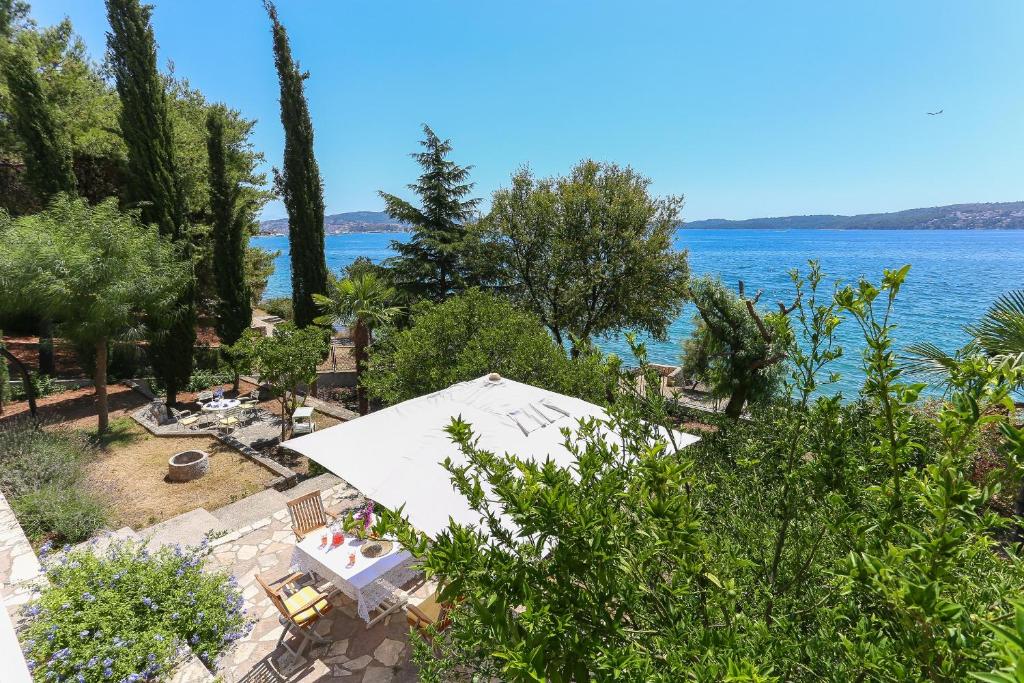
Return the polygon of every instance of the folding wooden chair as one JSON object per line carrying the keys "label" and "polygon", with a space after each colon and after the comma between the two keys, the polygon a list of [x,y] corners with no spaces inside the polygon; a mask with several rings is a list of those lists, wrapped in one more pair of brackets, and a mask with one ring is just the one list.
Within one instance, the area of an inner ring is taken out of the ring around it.
{"label": "folding wooden chair", "polygon": [[316,490],[292,500],[287,503],[288,509],[291,516],[292,528],[299,541],[311,532],[325,527],[334,521],[334,517],[327,513],[324,506],[320,490]]}
{"label": "folding wooden chair", "polygon": [[450,623],[448,616],[449,606],[438,602],[436,591],[416,606],[410,602],[405,605],[406,609],[407,621],[411,627],[425,632],[429,627],[434,626],[434,632],[443,631]]}
{"label": "folding wooden chair", "polygon": [[[278,640],[278,646],[282,646],[293,658],[295,664],[300,663],[303,653],[311,643],[322,644],[330,641],[315,632],[316,623],[333,608],[327,596],[311,585],[302,586],[297,582],[306,575],[300,572],[269,583],[258,573],[255,577],[280,614],[280,623],[285,627]],[[287,644],[286,639],[290,634],[300,638],[299,646],[294,649]]]}

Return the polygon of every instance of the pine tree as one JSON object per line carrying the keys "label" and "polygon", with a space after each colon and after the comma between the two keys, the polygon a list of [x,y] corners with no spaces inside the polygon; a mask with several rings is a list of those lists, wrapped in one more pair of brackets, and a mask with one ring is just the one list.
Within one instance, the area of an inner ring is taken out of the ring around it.
{"label": "pine tree", "polygon": [[108,18],[111,30],[108,34],[108,58],[122,106],[120,117],[121,132],[126,145],[128,158],[127,191],[130,201],[141,209],[142,221],[157,225],[161,235],[178,245],[182,258],[182,277],[187,283],[174,311],[165,321],[154,321],[155,332],[150,341],[151,358],[155,372],[166,386],[168,406],[176,404],[176,395],[191,375],[196,334],[195,288],[184,192],[174,153],[173,136],[164,84],[157,70],[156,44],[150,21],[151,8],[140,4],[139,0],[107,0]]}
{"label": "pine tree", "polygon": [[46,201],[62,191],[74,195],[76,189],[76,182],[69,151],[61,138],[54,114],[44,95],[41,82],[33,62],[25,50],[14,45],[3,46],[2,72],[8,86],[11,98],[13,127],[22,143],[27,181],[41,200]]}
{"label": "pine tree", "polygon": [[222,344],[233,345],[252,323],[250,291],[245,275],[245,256],[252,215],[251,209],[243,199],[239,184],[229,173],[228,164],[232,151],[225,141],[225,115],[220,109],[211,109],[207,116],[207,147],[209,162],[210,207],[212,216],[214,241],[213,264],[218,301],[217,305],[216,328]]}
{"label": "pine tree", "polygon": [[293,59],[286,30],[279,20],[276,7],[268,0],[264,5],[271,20],[275,60],[280,82],[281,119],[285,134],[283,170],[279,172],[275,169],[275,183],[285,205],[288,215],[294,320],[296,325],[301,328],[310,324],[320,314],[311,295],[327,293],[328,274],[324,253],[324,208],[322,182],[313,149],[313,128],[302,84],[309,74],[300,71],[299,66]]}
{"label": "pine tree", "polygon": [[424,170],[417,182],[407,186],[421,198],[422,208],[415,207],[405,200],[384,192],[379,193],[386,203],[386,211],[392,218],[411,224],[414,230],[411,241],[405,243],[394,241],[391,247],[399,254],[387,262],[396,286],[415,298],[428,298],[439,302],[465,288],[469,275],[464,257],[467,237],[467,223],[474,215],[479,199],[464,199],[472,190],[474,184],[467,181],[471,167],[458,165],[447,158],[452,148],[450,141],[439,139],[429,126],[423,124],[425,139],[420,143],[426,150],[411,155]]}

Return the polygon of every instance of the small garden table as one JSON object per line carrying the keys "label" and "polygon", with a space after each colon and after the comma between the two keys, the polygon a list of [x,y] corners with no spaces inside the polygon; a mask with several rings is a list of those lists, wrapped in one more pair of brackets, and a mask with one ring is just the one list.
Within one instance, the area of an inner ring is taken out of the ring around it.
{"label": "small garden table", "polygon": [[219,413],[231,410],[237,408],[241,405],[241,401],[238,399],[226,399],[222,398],[213,400],[206,403],[202,406],[202,411],[205,413]]}
{"label": "small garden table", "polygon": [[[360,551],[362,545],[370,542],[347,536],[340,546],[322,545],[322,533],[313,532],[296,544],[291,560],[293,571],[313,572],[329,582],[357,603],[357,613],[370,627],[386,615],[401,607],[406,602],[406,597],[400,587],[419,574],[411,568],[413,557],[395,542],[389,552],[373,558],[366,557]],[[349,556],[355,554],[355,563],[349,567]],[[374,610],[381,610],[372,620],[369,613]]]}
{"label": "small garden table", "polygon": [[240,407],[241,403],[240,399],[231,399],[222,398],[212,400],[204,404],[201,409],[203,413],[209,416],[214,416],[215,421],[219,416],[236,409]]}

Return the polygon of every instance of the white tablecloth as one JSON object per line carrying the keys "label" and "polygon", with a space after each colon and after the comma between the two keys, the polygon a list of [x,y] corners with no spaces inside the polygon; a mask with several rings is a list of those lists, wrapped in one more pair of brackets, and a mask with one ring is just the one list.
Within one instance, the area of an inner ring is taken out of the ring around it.
{"label": "white tablecloth", "polygon": [[[410,553],[395,543],[389,553],[375,558],[366,558],[360,551],[360,546],[366,542],[347,535],[344,544],[334,547],[321,545],[322,537],[321,532],[313,532],[295,545],[291,560],[293,571],[313,572],[327,580],[357,603],[357,612],[364,621],[370,622],[369,612],[378,608],[401,592],[400,587],[418,575],[411,567],[413,559]],[[349,557],[355,555],[355,563],[349,567]]]}
{"label": "white tablecloth", "polygon": [[215,399],[203,405],[202,410],[203,412],[210,413],[226,411],[240,406],[241,402],[237,399]]}

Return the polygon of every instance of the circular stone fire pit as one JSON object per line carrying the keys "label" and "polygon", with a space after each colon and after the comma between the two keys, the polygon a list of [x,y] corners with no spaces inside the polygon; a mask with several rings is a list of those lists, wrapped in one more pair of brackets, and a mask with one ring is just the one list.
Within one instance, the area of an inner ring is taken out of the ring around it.
{"label": "circular stone fire pit", "polygon": [[202,477],[209,470],[209,456],[205,451],[191,450],[178,453],[171,457],[168,462],[168,480],[178,482],[189,481]]}

